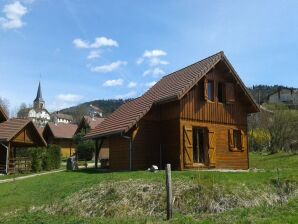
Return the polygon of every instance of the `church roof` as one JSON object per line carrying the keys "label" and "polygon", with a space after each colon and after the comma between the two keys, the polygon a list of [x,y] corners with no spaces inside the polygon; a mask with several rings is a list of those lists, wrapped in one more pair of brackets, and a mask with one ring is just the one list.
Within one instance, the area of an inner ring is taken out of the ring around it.
{"label": "church roof", "polygon": [[42,97],[41,85],[40,82],[39,82],[37,94],[35,99],[34,102],[43,101],[44,101]]}

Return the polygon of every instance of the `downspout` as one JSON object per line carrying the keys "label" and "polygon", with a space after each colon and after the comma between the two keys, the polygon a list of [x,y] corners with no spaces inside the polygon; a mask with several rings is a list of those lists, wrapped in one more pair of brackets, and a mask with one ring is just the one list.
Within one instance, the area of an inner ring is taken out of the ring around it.
{"label": "downspout", "polygon": [[131,172],[132,168],[132,137],[128,136],[127,136],[122,133],[122,137],[129,140],[129,169]]}
{"label": "downspout", "polygon": [[8,174],[8,158],[9,150],[7,146],[2,143],[0,143],[3,147],[5,147],[7,152],[6,155],[6,174]]}

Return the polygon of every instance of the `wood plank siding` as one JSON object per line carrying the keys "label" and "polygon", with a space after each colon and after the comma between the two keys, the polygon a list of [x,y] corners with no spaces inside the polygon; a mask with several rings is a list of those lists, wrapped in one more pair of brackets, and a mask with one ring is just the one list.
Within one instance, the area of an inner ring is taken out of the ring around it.
{"label": "wood plank siding", "polygon": [[[110,160],[111,168],[115,170],[128,170],[131,163],[133,170],[146,169],[153,164],[165,169],[165,163],[170,163],[174,169],[179,170],[187,169],[208,168],[248,169],[248,161],[247,120],[247,114],[259,112],[259,108],[250,95],[245,86],[223,52],[218,53],[184,68],[165,76],[156,84],[141,96],[124,104],[87,135],[86,138],[98,139],[103,138],[108,138],[110,145]],[[127,136],[131,139],[123,138]]]}

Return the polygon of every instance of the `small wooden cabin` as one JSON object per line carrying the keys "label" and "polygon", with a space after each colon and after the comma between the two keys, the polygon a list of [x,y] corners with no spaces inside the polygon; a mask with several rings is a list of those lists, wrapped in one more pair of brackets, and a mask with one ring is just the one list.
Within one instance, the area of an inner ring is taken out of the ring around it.
{"label": "small wooden cabin", "polygon": [[258,105],[256,104],[238,75],[222,51],[218,53],[164,77],[142,96],[123,105],[113,113],[100,125],[86,135],[86,138],[95,139],[99,150],[104,141],[109,140],[110,156],[110,169],[115,170],[143,170],[154,164],[164,168],[166,163],[170,163],[174,169],[181,170],[188,169],[209,168],[232,169],[249,169],[247,130],[247,115],[259,111]]}
{"label": "small wooden cabin", "polygon": [[[85,135],[90,131],[92,130],[102,123],[105,119],[106,118],[99,117],[93,116],[95,117],[87,116],[83,116],[79,124],[75,134],[77,134],[81,132]],[[109,145],[107,140],[103,142],[98,158],[101,161],[105,163],[108,163],[109,157]]]}
{"label": "small wooden cabin", "polygon": [[18,157],[17,154],[18,149],[22,148],[33,147],[42,147],[47,145],[43,138],[39,133],[32,121],[28,119],[8,119],[0,124],[0,172],[6,174],[15,172],[20,171],[27,171],[31,170],[31,158]]}
{"label": "small wooden cabin", "polygon": [[75,145],[73,139],[73,137],[76,131],[78,126],[74,124],[56,123],[47,123],[43,131],[43,136],[47,144],[53,144],[57,145],[61,147],[61,153],[62,157],[68,157],[72,156],[75,152]]}

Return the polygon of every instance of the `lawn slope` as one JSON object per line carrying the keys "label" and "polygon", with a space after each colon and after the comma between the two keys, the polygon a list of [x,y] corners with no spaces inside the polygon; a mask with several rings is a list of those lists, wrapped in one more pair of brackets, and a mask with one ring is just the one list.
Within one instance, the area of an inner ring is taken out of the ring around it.
{"label": "lawn slope", "polygon": [[[0,222],[7,223],[124,223],[148,223],[164,222],[165,212],[165,181],[164,172],[152,173],[142,171],[136,172],[98,173],[90,170],[75,172],[64,172],[47,175],[0,185]],[[298,202],[297,198],[298,174],[298,155],[294,155],[281,153],[273,155],[250,154],[251,167],[261,170],[244,173],[198,172],[197,171],[173,172],[174,216],[172,223],[278,223],[298,223]]]}

